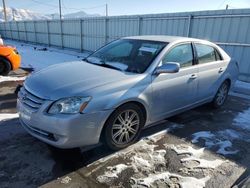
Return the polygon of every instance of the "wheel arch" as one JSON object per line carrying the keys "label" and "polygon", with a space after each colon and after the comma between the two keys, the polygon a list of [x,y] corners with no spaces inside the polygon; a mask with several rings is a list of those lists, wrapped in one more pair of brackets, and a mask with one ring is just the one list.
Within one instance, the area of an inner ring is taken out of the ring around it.
{"label": "wheel arch", "polygon": [[231,81],[232,82],[230,78],[229,77],[225,79],[224,82],[228,82],[229,84],[229,88],[231,88],[231,83],[232,85]]}
{"label": "wheel arch", "polygon": [[99,140],[100,141],[102,142],[104,138],[104,135],[105,129],[107,125],[106,123],[113,113],[120,107],[127,104],[135,104],[141,108],[145,119],[145,122],[147,122],[148,114],[147,107],[146,109],[145,103],[141,102],[143,101],[135,100],[129,100],[118,104],[114,109],[112,113],[110,113],[110,115],[106,119],[102,127],[100,135]]}
{"label": "wheel arch", "polygon": [[219,79],[216,85],[217,85],[215,88],[214,92],[213,93],[214,97],[220,87],[225,81],[229,82],[229,88],[230,90],[233,83],[233,79],[229,73],[225,73],[227,74],[224,74],[222,78]]}

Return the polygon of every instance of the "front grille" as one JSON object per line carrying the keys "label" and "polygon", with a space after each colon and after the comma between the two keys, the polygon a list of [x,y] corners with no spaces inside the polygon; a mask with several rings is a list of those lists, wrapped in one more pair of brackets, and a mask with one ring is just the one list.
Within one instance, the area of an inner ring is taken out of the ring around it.
{"label": "front grille", "polygon": [[23,105],[33,112],[35,112],[39,110],[41,106],[44,102],[45,100],[39,97],[38,97],[30,92],[24,87],[22,87],[19,92],[18,94],[18,98]]}

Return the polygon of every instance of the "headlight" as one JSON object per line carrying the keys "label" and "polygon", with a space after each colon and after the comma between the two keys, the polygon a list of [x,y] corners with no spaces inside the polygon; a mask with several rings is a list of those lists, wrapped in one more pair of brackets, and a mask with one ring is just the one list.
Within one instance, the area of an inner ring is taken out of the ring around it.
{"label": "headlight", "polygon": [[48,111],[49,114],[73,114],[81,112],[84,110],[91,98],[92,97],[71,97],[69,98],[61,99],[52,104]]}
{"label": "headlight", "polygon": [[18,49],[13,49],[13,51],[17,54],[18,54],[20,53],[16,50]]}

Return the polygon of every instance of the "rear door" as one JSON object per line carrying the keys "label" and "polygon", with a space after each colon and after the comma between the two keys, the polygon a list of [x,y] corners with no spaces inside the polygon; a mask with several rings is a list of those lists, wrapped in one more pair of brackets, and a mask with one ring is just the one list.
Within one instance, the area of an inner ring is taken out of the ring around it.
{"label": "rear door", "polygon": [[199,78],[198,87],[198,101],[202,101],[212,97],[215,93],[219,86],[218,86],[222,81],[222,76],[225,71],[226,67],[226,63],[223,60],[221,55],[215,47],[206,44],[198,43],[194,43],[198,65]]}
{"label": "rear door", "polygon": [[176,62],[180,63],[180,71],[176,73],[168,73],[157,75],[152,75],[152,86],[153,90],[152,97],[152,109],[151,109],[153,117],[157,120],[177,110],[186,106],[190,105],[196,101],[197,97],[197,92],[198,76],[197,78],[198,71],[197,66],[194,65],[194,59],[193,50],[191,42],[179,44],[170,49],[163,58],[159,66],[162,64],[169,62]]}

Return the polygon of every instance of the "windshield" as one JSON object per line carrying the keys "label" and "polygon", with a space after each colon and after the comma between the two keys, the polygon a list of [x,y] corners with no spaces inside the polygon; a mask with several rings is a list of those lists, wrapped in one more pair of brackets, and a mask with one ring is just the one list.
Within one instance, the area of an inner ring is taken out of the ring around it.
{"label": "windshield", "polygon": [[126,39],[121,39],[110,43],[95,52],[88,57],[86,61],[90,63],[127,72],[142,73],[146,70],[155,58],[160,52],[168,43],[162,42],[142,40]]}

